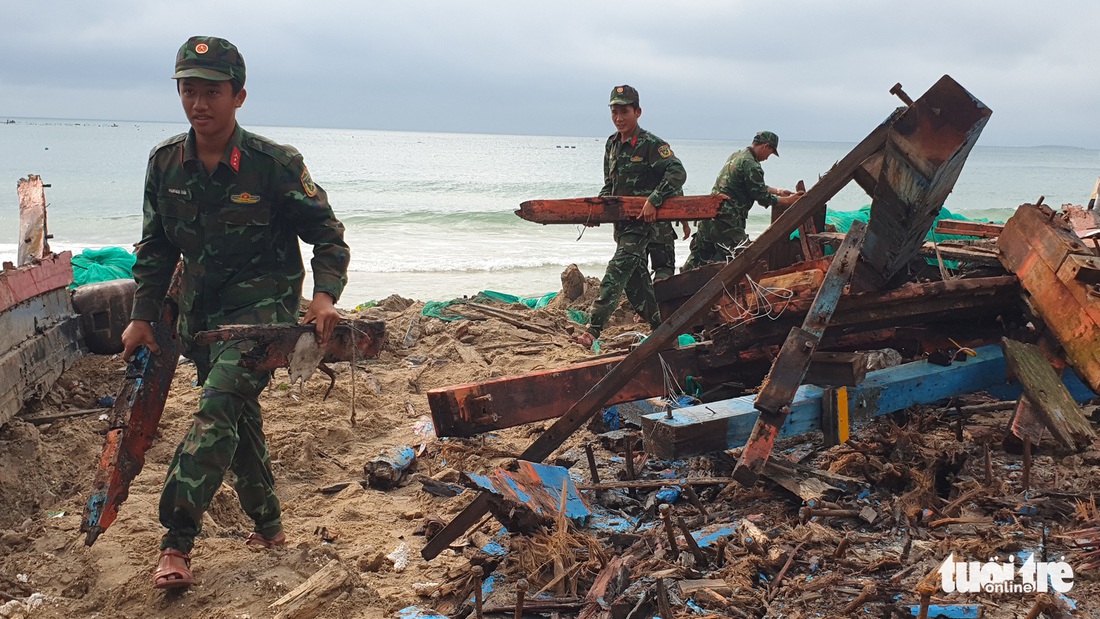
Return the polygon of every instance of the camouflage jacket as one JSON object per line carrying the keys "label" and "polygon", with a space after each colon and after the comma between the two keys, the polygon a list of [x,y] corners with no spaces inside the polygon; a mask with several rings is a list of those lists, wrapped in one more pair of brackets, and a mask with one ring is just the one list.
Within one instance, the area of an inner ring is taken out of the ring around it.
{"label": "camouflage jacket", "polygon": [[639,127],[633,137],[627,141],[620,140],[617,133],[610,136],[605,145],[604,169],[605,183],[599,194],[601,196],[646,196],[654,207],[660,208],[666,198],[682,194],[682,188],[686,180],[686,170],[680,161],[673,153],[668,144],[653,134]]}
{"label": "camouflage jacket", "polygon": [[719,174],[711,194],[724,194],[730,197],[722,205],[719,212],[723,215],[733,215],[739,219],[743,228],[754,201],[764,206],[772,206],[778,204],[778,196],[768,192],[762,167],[749,147],[732,154],[729,158]]}
{"label": "camouflage jacket", "polygon": [[304,271],[298,238],[314,246],[312,265],[314,293],[327,292],[337,301],[346,283],[350,251],[343,239],[344,228],[333,213],[324,190],[314,184],[299,153],[293,147],[283,146],[244,130],[238,125],[216,169],[208,175],[198,157],[193,131],[165,140],[151,151],[145,184],[142,237],[137,246],[133,273],[138,284],[131,319],[158,321],[174,268],[182,254],[183,268],[179,296],[181,337],[188,348],[191,337],[199,331],[229,324],[264,324],[297,322]]}

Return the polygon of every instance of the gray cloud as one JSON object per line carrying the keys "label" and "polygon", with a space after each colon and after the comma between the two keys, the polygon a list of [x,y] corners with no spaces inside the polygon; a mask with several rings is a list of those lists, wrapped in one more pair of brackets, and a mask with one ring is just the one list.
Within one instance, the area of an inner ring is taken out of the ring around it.
{"label": "gray cloud", "polygon": [[[198,0],[185,5],[117,0],[86,4],[46,0],[36,4],[34,19],[22,19],[0,42],[0,115],[141,120],[182,120],[169,78],[174,51],[191,34],[222,35],[239,45],[249,64],[249,100],[240,117],[244,123],[413,130],[599,136],[611,132],[604,106],[611,85],[631,82],[643,93],[644,125],[667,137],[741,139],[766,126],[793,140],[858,141],[899,102],[886,92],[898,80],[915,97],[946,72],[995,110],[982,143],[1006,145],[1059,144],[1094,147],[1100,135],[1092,116],[1100,101],[1095,83],[1097,56],[1091,46],[1100,8],[1095,2],[1059,0],[1050,3],[933,1],[909,3],[864,0],[840,2],[650,1],[619,3],[563,1],[554,3],[422,1],[395,3],[320,1],[314,3]],[[9,1],[5,14],[27,14]]]}

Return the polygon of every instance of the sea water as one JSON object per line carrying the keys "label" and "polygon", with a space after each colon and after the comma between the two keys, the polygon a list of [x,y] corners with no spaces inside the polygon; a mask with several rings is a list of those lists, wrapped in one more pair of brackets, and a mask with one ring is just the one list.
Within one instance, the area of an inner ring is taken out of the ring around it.
{"label": "sea water", "polygon": [[[248,129],[300,149],[315,181],[327,191],[334,210],[344,224],[352,255],[348,286],[340,305],[346,307],[396,294],[420,300],[446,300],[488,289],[526,296],[560,289],[560,271],[573,262],[587,275],[600,277],[614,250],[611,226],[541,225],[522,220],[513,213],[524,200],[595,196],[603,182],[602,159],[605,136],[567,137],[432,133],[252,126]],[[17,180],[33,172],[45,181],[51,250],[57,251],[132,245],[140,238],[143,183],[149,151],[159,142],[188,128],[182,123],[16,119],[8,124],[0,117],[0,188],[0,230],[0,259],[13,261],[17,245],[18,217]],[[966,216],[1004,221],[1018,205],[1045,196],[1046,204],[1086,203],[1100,170],[1099,150],[1058,147],[994,147],[978,142],[945,206]],[[779,156],[763,163],[768,185],[792,189],[799,179],[811,185],[855,145],[782,140]],[[727,156],[747,144],[740,139],[680,140],[664,135],[688,171],[686,194],[708,194]],[[833,209],[854,211],[871,200],[852,182],[828,204]],[[749,234],[758,235],[770,222],[770,212],[756,205],[749,218]],[[677,261],[682,264],[688,253],[687,241],[677,241]]]}

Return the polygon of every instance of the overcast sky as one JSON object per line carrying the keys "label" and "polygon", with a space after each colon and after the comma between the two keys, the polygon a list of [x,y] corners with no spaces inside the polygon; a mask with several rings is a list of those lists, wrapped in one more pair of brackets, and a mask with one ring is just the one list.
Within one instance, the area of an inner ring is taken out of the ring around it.
{"label": "overcast sky", "polygon": [[741,0],[603,2],[599,0],[386,2],[253,0],[193,0],[184,4],[145,0],[0,2],[6,25],[0,49],[0,117],[184,121],[170,77],[177,48],[192,34],[223,36],[239,46],[248,65],[248,100],[238,117],[242,124],[603,137],[612,131],[606,105],[611,86],[626,82],[641,90],[643,126],[666,138],[748,139],[758,129],[771,129],[787,140],[858,142],[899,103],[888,91],[898,81],[914,99],[948,73],[994,111],[980,143],[1005,146],[1060,145],[1100,147],[1100,3],[1095,0],[1036,2],[1001,1]]}

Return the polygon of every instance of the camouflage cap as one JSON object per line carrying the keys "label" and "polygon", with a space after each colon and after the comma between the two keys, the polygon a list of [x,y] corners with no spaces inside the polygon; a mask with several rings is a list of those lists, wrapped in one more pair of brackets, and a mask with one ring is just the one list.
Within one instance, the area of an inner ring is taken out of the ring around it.
{"label": "camouflage cap", "polygon": [[775,152],[776,156],[778,156],[778,144],[779,138],[775,133],[768,131],[761,131],[756,134],[753,139],[753,144],[767,144],[771,146]]}
{"label": "camouflage cap", "polygon": [[628,85],[614,87],[611,93],[609,105],[626,105],[633,104],[637,105],[639,102],[639,95],[636,89]]}
{"label": "camouflage cap", "polygon": [[218,81],[235,80],[244,86],[246,73],[244,60],[236,47],[227,40],[216,37],[195,36],[188,39],[180,48],[177,54],[173,79],[178,79],[192,77]]}

